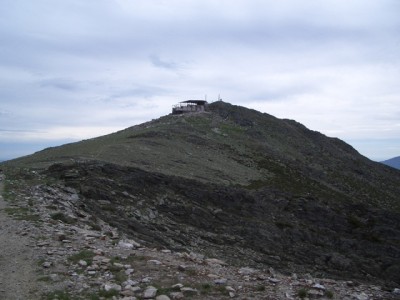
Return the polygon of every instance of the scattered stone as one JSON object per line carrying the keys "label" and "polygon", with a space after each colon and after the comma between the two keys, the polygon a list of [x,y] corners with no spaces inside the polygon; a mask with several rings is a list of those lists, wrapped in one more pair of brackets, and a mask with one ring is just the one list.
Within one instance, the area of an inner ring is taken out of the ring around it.
{"label": "scattered stone", "polygon": [[179,265],[178,268],[179,271],[183,272],[187,270],[187,266],[183,265]]}
{"label": "scattered stone", "polygon": [[314,299],[319,298],[323,296],[324,296],[324,292],[321,290],[309,290],[307,293],[309,298]]}
{"label": "scattered stone", "polygon": [[113,263],[113,266],[118,269],[120,270],[124,268],[124,265],[120,263]]}
{"label": "scattered stone", "polygon": [[193,288],[187,287],[183,287],[182,289],[181,287],[181,292],[185,294],[186,295],[194,295],[198,294],[198,290]]}
{"label": "scattered stone", "polygon": [[122,288],[120,285],[113,283],[106,283],[104,286],[104,290],[106,291],[115,290],[119,292],[123,289]]}
{"label": "scattered stone", "polygon": [[105,258],[104,257],[101,261],[102,264],[106,264],[110,263],[111,259]]}
{"label": "scattered stone", "polygon": [[225,278],[219,278],[221,279],[216,279],[214,280],[214,284],[221,285],[225,285],[227,283],[227,279]]}
{"label": "scattered stone", "polygon": [[52,282],[59,282],[61,279],[59,275],[57,274],[50,274],[49,277]]}
{"label": "scattered stone", "polygon": [[352,287],[356,286],[356,283],[352,281],[347,281],[346,284],[348,287]]}
{"label": "scattered stone", "polygon": [[270,283],[276,284],[280,282],[280,280],[276,278],[269,277],[268,280]]}
{"label": "scattered stone", "polygon": [[313,280],[311,279],[307,279],[306,278],[305,283],[310,286],[313,284]]}
{"label": "scattered stone", "polygon": [[83,260],[79,260],[78,264],[83,267],[85,267],[89,264],[87,262]]}
{"label": "scattered stone", "polygon": [[184,294],[181,292],[171,292],[170,295],[171,298],[175,300],[185,299],[184,298]]}
{"label": "scattered stone", "polygon": [[149,283],[151,281],[151,277],[146,277],[142,279],[141,282],[144,283]]}
{"label": "scattered stone", "polygon": [[156,300],[170,300],[170,297],[169,297],[165,295],[160,295],[156,297]]}
{"label": "scattered stone", "polygon": [[98,270],[99,268],[100,267],[96,264],[92,264],[92,265],[87,267],[88,272],[89,271],[94,270]]}
{"label": "scattered stone", "polygon": [[122,283],[124,284],[121,285],[125,286],[129,286],[127,285],[134,286],[135,286],[139,284],[139,283],[138,281],[130,280],[130,279],[128,280]]}
{"label": "scattered stone", "polygon": [[137,292],[141,291],[142,290],[141,287],[137,286],[133,286],[135,287],[132,287],[129,289],[136,293]]}
{"label": "scattered stone", "polygon": [[249,275],[253,274],[257,272],[257,270],[249,267],[242,267],[244,268],[240,268],[238,272],[240,274],[245,275]]}
{"label": "scattered stone", "polygon": [[351,295],[355,298],[353,299],[362,300],[369,300],[369,296],[364,292],[363,292],[359,294],[355,294]]}
{"label": "scattered stone", "polygon": [[170,288],[177,289],[181,289],[185,286],[183,284],[179,283],[174,285]]}
{"label": "scattered stone", "polygon": [[129,297],[134,296],[134,291],[133,291],[130,289],[126,289],[122,291],[121,290],[120,294],[126,297]]}
{"label": "scattered stone", "polygon": [[118,243],[118,246],[122,248],[129,249],[133,249],[134,247],[134,245],[130,243],[122,241],[121,239]]}
{"label": "scattered stone", "polygon": [[134,271],[134,269],[130,268],[131,269],[126,269],[125,272],[126,275],[131,275]]}
{"label": "scattered stone", "polygon": [[227,264],[223,261],[219,259],[213,258],[209,258],[211,259],[206,259],[205,262],[210,265],[220,265],[222,266]]}
{"label": "scattered stone", "polygon": [[161,265],[163,263],[157,260],[149,260],[146,262],[157,265]]}
{"label": "scattered stone", "polygon": [[[385,288],[358,282],[318,278],[300,273],[289,276],[283,275],[271,268],[267,270],[255,269],[247,266],[239,268],[227,264],[222,260],[215,258],[205,259],[204,255],[193,253],[181,253],[165,249],[160,250],[141,247],[139,243],[122,237],[118,236],[117,230],[99,218],[93,219],[75,192],[67,194],[61,190],[51,186],[51,195],[40,195],[31,201],[44,204],[31,207],[34,213],[43,217],[45,222],[49,221],[51,211],[46,210],[46,206],[57,206],[58,210],[75,220],[74,224],[59,222],[47,222],[46,226],[30,227],[27,222],[16,229],[18,234],[29,233],[29,238],[35,238],[25,244],[35,249],[38,254],[35,258],[47,258],[43,265],[43,280],[40,284],[52,286],[62,286],[68,289],[72,299],[79,298],[101,289],[118,291],[120,295],[113,298],[128,300],[143,299],[168,300],[183,299],[193,296],[203,297],[197,289],[179,283],[172,286],[173,292],[157,296],[157,289],[148,285],[152,282],[161,284],[164,279],[195,284],[207,284],[212,283],[221,287],[211,287],[223,293],[225,298],[254,299],[258,297],[268,299],[298,299],[297,294],[301,288],[307,289],[308,299],[327,299],[328,295],[327,289],[334,291],[334,299],[361,300],[384,299],[397,299],[400,294],[399,287],[388,292]],[[94,252],[93,263],[89,266],[86,260],[72,261],[67,258],[82,251]],[[115,270],[121,270],[122,276],[130,278],[120,285]],[[336,256],[332,263],[346,265],[345,257]],[[98,226],[99,230],[94,232],[90,223]],[[145,264],[164,265],[160,269]],[[280,284],[274,288],[267,283]],[[25,282],[16,283],[17,289]],[[72,205],[70,201],[77,201],[78,205]],[[115,257],[120,263],[112,263]],[[18,265],[11,272],[16,273]],[[159,217],[154,207],[153,213]],[[2,286],[0,292],[6,292]],[[145,288],[139,286],[143,282]],[[106,200],[109,206],[110,201]],[[227,286],[228,281],[231,286]]]}
{"label": "scattered stone", "polygon": [[141,244],[131,239],[129,239],[125,241],[128,242],[130,244],[131,244],[136,248],[137,248],[141,247]]}
{"label": "scattered stone", "polygon": [[226,286],[225,289],[229,292],[235,292],[235,289],[234,288],[230,286]]}
{"label": "scattered stone", "polygon": [[156,288],[152,286],[148,286],[145,290],[143,294],[143,298],[146,299],[154,298],[156,296],[157,292],[157,288]]}
{"label": "scattered stone", "polygon": [[320,284],[317,283],[311,286],[311,287],[318,290],[326,290],[325,286],[324,286]]}
{"label": "scattered stone", "polygon": [[264,274],[257,274],[256,278],[259,280],[263,280],[264,281],[268,279],[268,277]]}
{"label": "scattered stone", "polygon": [[38,247],[42,247],[50,245],[50,243],[46,241],[42,242],[40,242],[36,244]]}

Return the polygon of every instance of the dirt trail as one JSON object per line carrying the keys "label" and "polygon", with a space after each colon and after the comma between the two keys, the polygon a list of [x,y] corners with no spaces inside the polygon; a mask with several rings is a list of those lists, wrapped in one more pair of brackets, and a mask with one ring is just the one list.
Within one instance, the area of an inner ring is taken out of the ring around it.
{"label": "dirt trail", "polygon": [[34,250],[29,246],[30,242],[29,238],[19,234],[22,222],[11,219],[4,210],[8,205],[3,198],[3,182],[4,178],[0,173],[0,299],[8,300],[25,299],[37,299],[36,293],[37,285],[36,287],[37,279],[36,268],[34,256]]}

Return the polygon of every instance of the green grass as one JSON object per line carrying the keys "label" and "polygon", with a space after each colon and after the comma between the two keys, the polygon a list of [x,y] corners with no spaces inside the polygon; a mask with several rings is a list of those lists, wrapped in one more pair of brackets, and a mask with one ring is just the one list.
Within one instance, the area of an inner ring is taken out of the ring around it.
{"label": "green grass", "polygon": [[258,285],[256,288],[257,291],[262,292],[266,290],[265,286],[263,285]]}
{"label": "green grass", "polygon": [[226,286],[224,285],[216,285],[205,282],[207,283],[196,284],[195,287],[200,293],[200,294],[204,296],[206,295],[210,296],[215,295],[217,298],[217,295],[227,295],[230,293],[226,290]]}
{"label": "green grass", "polygon": [[151,257],[143,255],[138,255],[130,254],[126,259],[122,259],[118,257],[114,257],[112,258],[110,263],[119,262],[125,264],[129,264],[140,261],[143,262],[148,260],[152,258]]}
{"label": "green grass", "polygon": [[128,275],[125,274],[125,271],[120,269],[121,268],[115,268],[112,264],[109,268],[109,271],[114,275],[114,279],[116,283],[120,284],[127,280],[128,279]]}
{"label": "green grass", "polygon": [[119,296],[119,292],[117,290],[113,289],[112,289],[108,291],[102,290],[101,289],[98,293],[99,298],[90,298],[93,299],[97,299],[104,298],[108,299]]}
{"label": "green grass", "polygon": [[17,195],[15,191],[17,188],[17,182],[13,180],[12,180],[7,177],[5,181],[4,179],[3,191],[3,195],[2,195],[4,199],[5,200],[9,202],[14,202],[16,199]]}
{"label": "green grass", "polygon": [[115,212],[117,211],[117,207],[116,209],[115,205],[111,204],[105,204],[107,205],[102,205],[100,206],[102,210],[111,212]]}
{"label": "green grass", "polygon": [[33,214],[29,208],[21,207],[8,207],[3,210],[8,214],[8,215],[17,220],[22,220],[34,222],[38,222],[41,221],[40,216],[38,215]]}
{"label": "green grass", "polygon": [[239,134],[239,135],[244,133],[245,131],[246,130],[242,127],[238,125],[229,123],[224,123],[222,124],[221,124],[219,128],[220,128],[221,132],[225,134],[232,135]]}
{"label": "green grass", "polygon": [[54,220],[58,220],[63,222],[64,223],[69,224],[73,224],[77,221],[61,212],[57,212],[50,215],[50,217]]}
{"label": "green grass", "polygon": [[27,214],[29,211],[29,209],[24,207],[8,207],[3,210],[9,215],[12,216],[23,214]]}
{"label": "green grass", "polygon": [[97,231],[101,231],[102,229],[103,228],[99,225],[95,223],[91,222],[88,224],[91,228],[92,229]]}
{"label": "green grass", "polygon": [[37,279],[37,281],[44,282],[49,282],[51,281],[50,276],[46,275],[42,276]]}
{"label": "green grass", "polygon": [[165,287],[159,286],[156,284],[155,283],[154,287],[157,288],[157,295],[168,295],[170,293],[175,291],[179,291],[179,289],[175,289],[170,287]]}
{"label": "green grass", "polygon": [[334,297],[334,293],[332,291],[328,290],[325,292],[325,294],[328,299],[333,299]]}
{"label": "green grass", "polygon": [[93,251],[89,250],[81,250],[81,251],[75,254],[72,255],[67,259],[73,263],[77,264],[80,260],[84,260],[88,265],[91,265],[93,260],[93,258],[95,255],[95,253]]}
{"label": "green grass", "polygon": [[298,297],[302,299],[306,298],[308,294],[308,290],[304,288],[301,288],[297,293]]}
{"label": "green grass", "polygon": [[210,293],[212,290],[212,285],[209,283],[205,283],[201,284],[198,288],[198,289],[202,295],[206,295]]}
{"label": "green grass", "polygon": [[51,292],[46,295],[44,299],[49,300],[56,300],[54,299],[61,300],[71,300],[73,299],[69,293],[67,291],[57,290],[58,291]]}

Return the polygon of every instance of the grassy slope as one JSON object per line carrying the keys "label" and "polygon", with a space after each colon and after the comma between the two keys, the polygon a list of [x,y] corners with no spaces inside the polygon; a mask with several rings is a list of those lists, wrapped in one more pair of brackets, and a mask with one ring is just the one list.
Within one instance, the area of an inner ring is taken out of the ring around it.
{"label": "grassy slope", "polygon": [[314,196],[346,201],[355,200],[378,205],[383,207],[399,209],[400,204],[396,197],[400,192],[400,172],[373,162],[358,154],[352,147],[337,139],[327,137],[317,132],[309,130],[302,125],[292,120],[281,120],[267,114],[217,101],[208,107],[210,112],[198,114],[174,116],[169,115],[147,123],[129,128],[113,134],[49,149],[10,162],[7,164],[37,167],[44,167],[58,161],[81,160],[97,160],[141,168],[145,170],[199,180],[230,185],[244,185],[251,189],[271,187],[297,194],[313,194]]}

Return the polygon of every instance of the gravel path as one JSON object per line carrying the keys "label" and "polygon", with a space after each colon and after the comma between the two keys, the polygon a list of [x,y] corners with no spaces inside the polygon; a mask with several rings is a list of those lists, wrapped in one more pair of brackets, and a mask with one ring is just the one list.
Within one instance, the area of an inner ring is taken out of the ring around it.
{"label": "gravel path", "polygon": [[34,250],[29,246],[30,242],[29,238],[18,234],[21,222],[11,219],[4,210],[8,205],[3,198],[2,194],[3,190],[3,178],[0,173],[0,299],[8,300],[23,299],[38,299],[35,296],[37,279],[36,268],[34,256]]}

